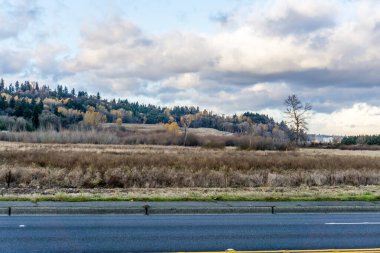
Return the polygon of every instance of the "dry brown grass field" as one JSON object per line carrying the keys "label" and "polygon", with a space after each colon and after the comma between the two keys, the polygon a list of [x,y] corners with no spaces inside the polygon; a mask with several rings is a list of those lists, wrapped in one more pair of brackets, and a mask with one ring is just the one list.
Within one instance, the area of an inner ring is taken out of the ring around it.
{"label": "dry brown grass field", "polygon": [[234,148],[218,149],[207,149],[199,147],[132,145],[59,144],[41,144],[0,142],[0,185],[2,194],[53,194],[59,192],[73,193],[128,194],[132,196],[175,196],[185,198],[193,195],[202,196],[219,194],[237,196],[241,199],[248,196],[252,198],[276,199],[282,197],[308,197],[349,195],[378,196],[380,187],[380,151],[353,151],[306,149],[295,151],[245,151]]}
{"label": "dry brown grass field", "polygon": [[[160,131],[166,131],[166,130],[163,124],[141,124],[125,123],[121,125],[127,130],[135,132],[139,132],[148,133]],[[188,131],[189,133],[194,134],[198,136],[232,136],[233,134],[229,132],[221,131],[211,128],[189,128]],[[101,125],[105,129],[113,128],[117,127],[117,124],[113,123],[105,123]],[[179,130],[181,134],[182,133],[184,132],[184,128],[180,128]]]}

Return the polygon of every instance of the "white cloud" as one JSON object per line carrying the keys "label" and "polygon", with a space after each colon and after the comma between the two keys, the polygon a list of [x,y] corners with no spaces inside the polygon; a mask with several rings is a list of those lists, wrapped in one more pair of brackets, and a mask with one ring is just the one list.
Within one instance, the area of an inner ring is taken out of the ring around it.
{"label": "white cloud", "polygon": [[215,70],[221,72],[234,73],[247,73],[253,77],[265,79],[266,75],[295,71],[302,71],[317,68],[322,68],[328,64],[329,59],[324,56],[317,50],[310,50],[310,46],[306,43],[299,43],[294,37],[272,37],[260,34],[254,31],[249,27],[243,27],[235,31],[221,33],[212,37],[209,41],[213,48],[215,48],[219,55],[219,60]]}
{"label": "white cloud", "polygon": [[115,18],[108,20],[104,23],[100,23],[95,27],[87,28],[83,35],[79,56],[67,63],[67,69],[73,73],[80,72],[93,72],[101,78],[104,77],[110,78],[131,77],[155,81],[168,78],[178,74],[183,74],[191,72],[198,72],[203,68],[210,64],[209,54],[211,50],[207,46],[203,38],[194,34],[188,34],[176,32],[154,36],[149,36],[141,33],[137,27],[124,19]]}
{"label": "white cloud", "polygon": [[200,76],[196,73],[184,73],[164,80],[160,83],[165,87],[170,87],[182,89],[195,88],[201,84]]}
{"label": "white cloud", "polygon": [[310,132],[317,133],[335,134],[339,135],[344,134],[350,135],[371,134],[380,134],[379,126],[380,124],[380,106],[372,106],[365,103],[357,103],[350,107],[335,111],[332,114],[316,113],[310,121],[311,125]]}

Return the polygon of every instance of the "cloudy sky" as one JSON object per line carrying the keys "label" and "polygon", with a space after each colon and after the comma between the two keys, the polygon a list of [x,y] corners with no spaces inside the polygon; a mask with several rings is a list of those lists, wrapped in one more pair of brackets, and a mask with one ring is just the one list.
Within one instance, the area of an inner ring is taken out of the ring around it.
{"label": "cloudy sky", "polygon": [[313,114],[310,119],[310,133],[343,134],[380,133],[380,1],[329,1],[317,0],[313,1],[200,0],[37,0],[0,0],[0,75],[8,83],[17,80],[34,80],[54,87],[57,83],[94,93],[98,91],[106,97],[117,97],[165,106],[180,105],[195,105],[218,113],[229,114],[251,111],[266,113],[278,120],[282,119],[283,101],[290,94],[296,94],[313,105]]}

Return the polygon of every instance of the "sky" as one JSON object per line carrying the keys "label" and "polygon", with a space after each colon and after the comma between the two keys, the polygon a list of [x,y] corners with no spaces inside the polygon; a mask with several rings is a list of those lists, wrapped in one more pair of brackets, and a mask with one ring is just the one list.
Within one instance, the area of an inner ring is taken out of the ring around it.
{"label": "sky", "polygon": [[288,95],[295,94],[304,102],[310,102],[314,108],[309,119],[309,133],[348,135],[353,134],[380,134],[380,38],[380,1],[322,0],[267,0],[89,0],[0,0],[0,75],[7,83],[28,80],[53,87],[59,84],[94,94],[99,91],[106,98],[120,98],[163,106],[192,105],[217,113],[229,115],[249,111],[264,113],[279,121],[284,119],[284,101]]}

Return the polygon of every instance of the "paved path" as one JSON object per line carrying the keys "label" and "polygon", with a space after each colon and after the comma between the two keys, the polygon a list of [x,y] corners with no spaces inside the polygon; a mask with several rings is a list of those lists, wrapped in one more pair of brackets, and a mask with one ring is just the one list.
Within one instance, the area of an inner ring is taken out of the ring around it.
{"label": "paved path", "polygon": [[230,248],[237,250],[299,249],[346,248],[373,248],[380,247],[380,214],[366,213],[356,213],[354,214],[293,214],[207,215],[166,215],[90,216],[22,216],[0,217],[0,238],[1,252],[136,252],[191,251],[209,251],[224,250]]}

